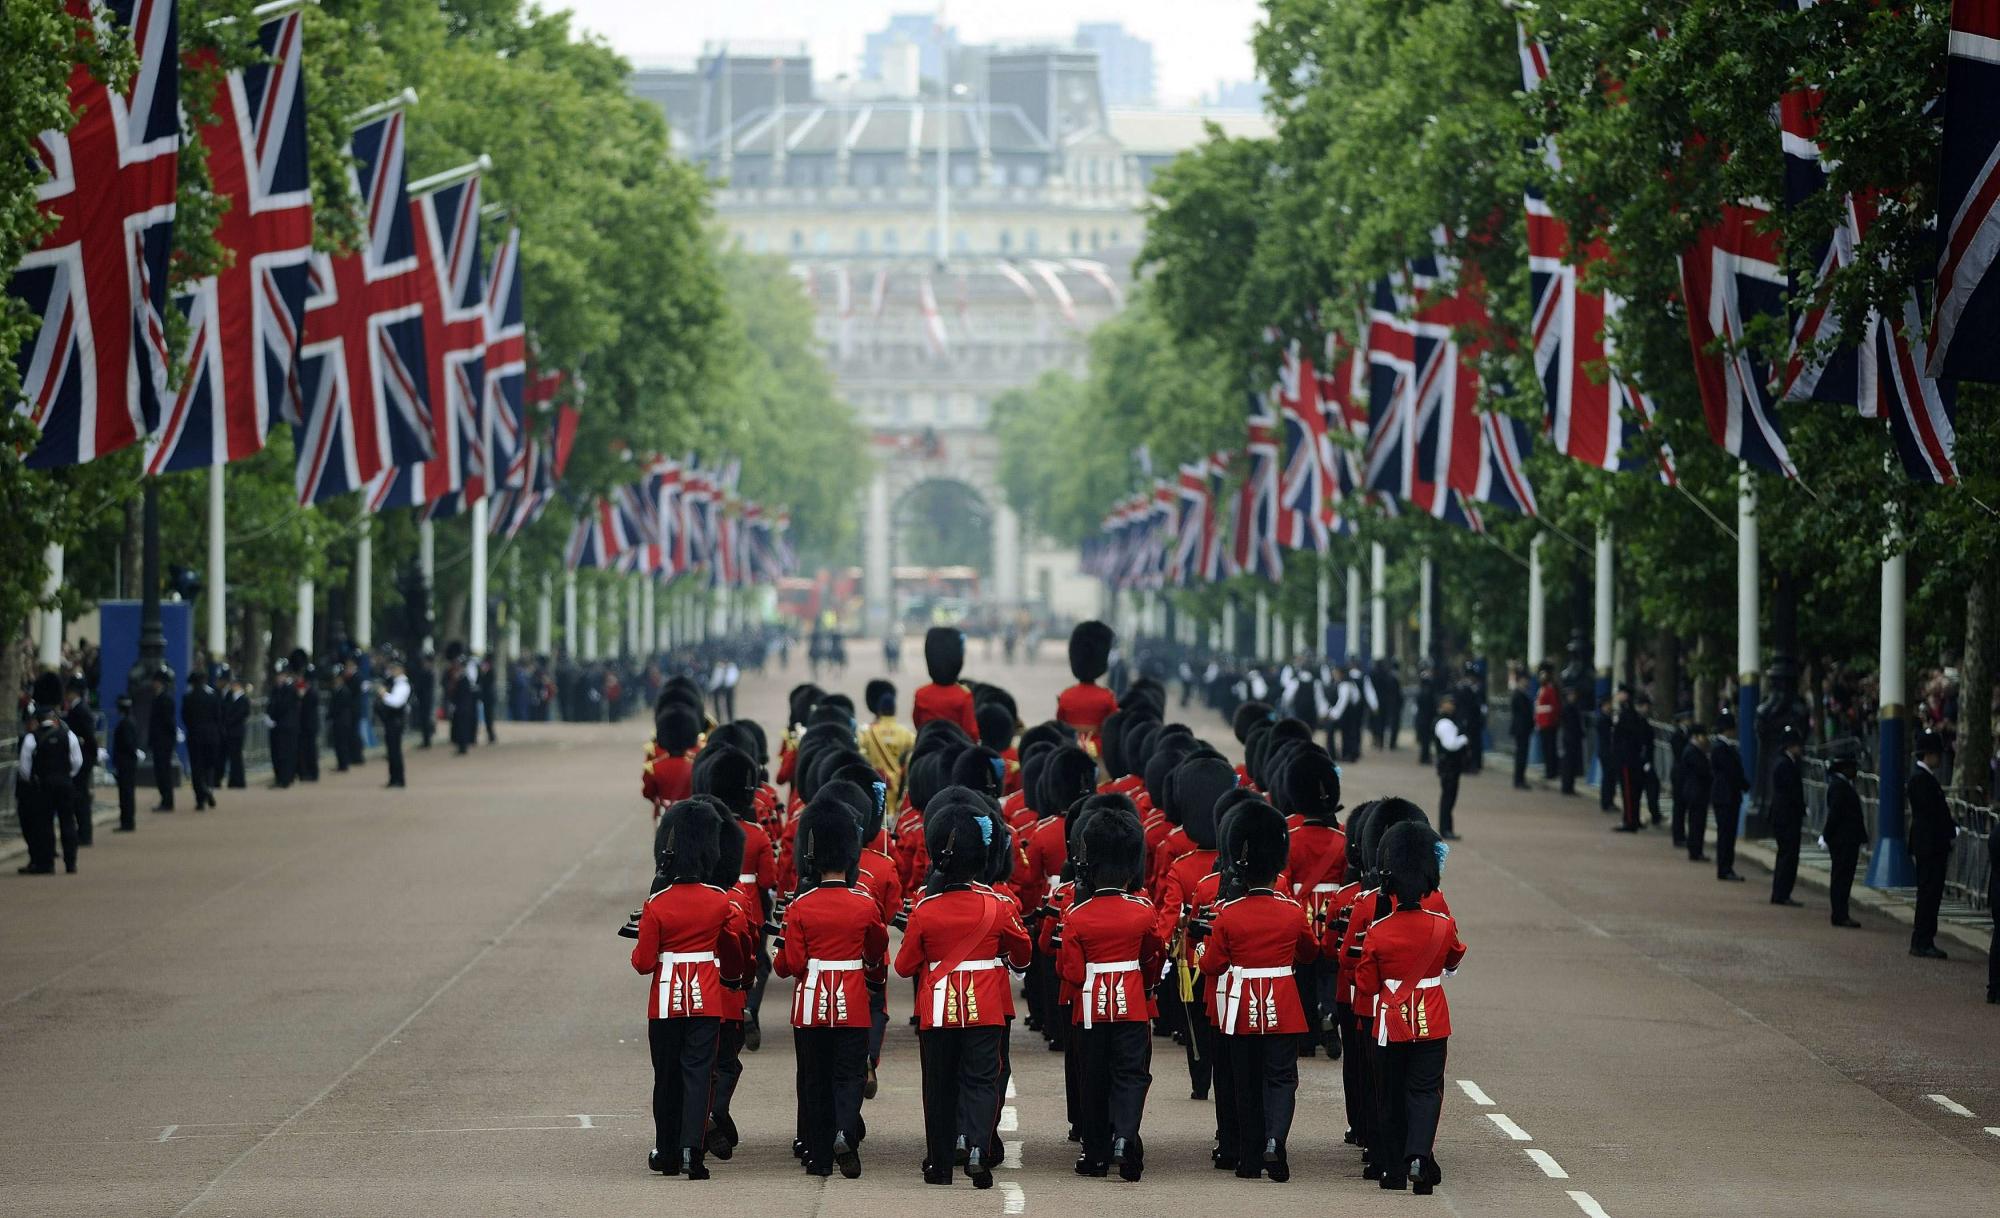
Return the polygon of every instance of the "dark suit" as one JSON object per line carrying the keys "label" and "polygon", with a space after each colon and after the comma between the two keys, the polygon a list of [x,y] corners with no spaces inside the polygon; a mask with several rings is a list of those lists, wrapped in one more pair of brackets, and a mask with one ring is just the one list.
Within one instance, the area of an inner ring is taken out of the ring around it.
{"label": "dark suit", "polygon": [[1512,694],[1510,704],[1512,721],[1511,728],[1515,748],[1513,782],[1516,787],[1525,787],[1530,742],[1534,732],[1534,704],[1532,696],[1524,689],[1517,688]]}
{"label": "dark suit", "polygon": [[82,766],[73,780],[71,790],[79,845],[88,846],[93,843],[93,778],[99,746],[95,731],[95,714],[86,700],[80,699],[64,714],[64,721],[78,740],[82,756]]}
{"label": "dark suit", "polygon": [[1712,768],[1709,754],[1704,748],[1690,741],[1681,751],[1674,772],[1674,828],[1676,833],[1683,834],[1690,859],[1703,857],[1706,826],[1712,795]]}
{"label": "dark suit", "polygon": [[182,709],[182,720],[186,730],[190,780],[194,790],[197,811],[214,803],[210,786],[222,748],[220,703],[214,691],[207,684],[190,683],[185,694]]}
{"label": "dark suit", "polygon": [[246,785],[243,754],[249,726],[250,704],[247,695],[239,689],[222,693],[221,715],[224,756],[213,782],[220,786],[225,780],[229,789],[243,789]]}
{"label": "dark suit", "polygon": [[1830,901],[1832,921],[1837,924],[1849,920],[1849,899],[1853,880],[1857,871],[1859,851],[1868,838],[1861,801],[1852,783],[1843,775],[1836,772],[1829,777],[1826,799],[1827,813],[1822,835],[1831,855]]}
{"label": "dark suit", "polygon": [[300,719],[300,701],[298,688],[291,676],[285,676],[274,685],[268,701],[267,715],[271,722],[269,738],[275,785],[280,788],[289,787],[297,775]]}
{"label": "dark suit", "polygon": [[1910,814],[1908,843],[1917,878],[1916,908],[1911,940],[1912,949],[1933,948],[1949,858],[1956,829],[1942,787],[1931,770],[1919,761],[1907,781],[1905,791]]}
{"label": "dark suit", "polygon": [[[1623,814],[1623,825],[1636,830],[1640,823],[1640,809],[1652,753],[1652,733],[1650,724],[1637,707],[1628,704],[1618,709],[1612,728],[1614,750],[1610,764],[1614,765]],[[1611,781],[1611,771],[1607,770],[1606,779]]]}
{"label": "dark suit", "polygon": [[1796,882],[1806,808],[1799,762],[1787,752],[1781,752],[1772,770],[1768,809],[1776,853],[1773,869],[1771,900],[1776,904],[1789,901]]}
{"label": "dark suit", "polygon": [[1561,748],[1560,752],[1562,789],[1563,794],[1574,794],[1576,782],[1582,777],[1585,739],[1584,713],[1581,705],[1565,703],[1560,713]]}
{"label": "dark suit", "polygon": [[174,806],[174,790],[176,783],[177,726],[175,701],[170,690],[163,690],[155,693],[150,703],[147,736],[147,747],[153,763],[159,798],[158,810],[172,810]]}
{"label": "dark suit", "polygon": [[1709,756],[1712,777],[1711,788],[1711,804],[1716,820],[1715,856],[1718,876],[1732,874],[1741,801],[1748,788],[1748,781],[1737,744],[1717,737],[1711,744]]}
{"label": "dark suit", "polygon": [[322,727],[321,696],[317,686],[309,676],[304,676],[299,691],[299,727],[297,739],[297,776],[301,781],[317,782],[319,775],[319,752]]}

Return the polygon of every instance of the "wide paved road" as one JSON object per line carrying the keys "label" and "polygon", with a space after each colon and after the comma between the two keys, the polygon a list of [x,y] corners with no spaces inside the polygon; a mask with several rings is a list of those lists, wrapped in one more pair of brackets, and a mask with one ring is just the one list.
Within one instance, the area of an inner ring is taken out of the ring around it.
{"label": "wide paved road", "polygon": [[[1143,1184],[1076,1179],[1062,1131],[1060,1060],[1019,1032],[1000,1186],[987,1194],[922,1186],[916,1057],[901,986],[859,1182],[808,1180],[791,1161],[792,1068],[783,982],[772,983],[764,1050],[750,1056],[736,1112],[747,1142],[707,1185],[650,1175],[645,994],[614,931],[650,876],[648,818],[635,793],[641,726],[620,727],[504,726],[500,748],[414,754],[409,791],[380,791],[380,764],[303,789],[227,793],[218,812],[146,817],[133,837],[101,833],[77,877],[0,878],[0,1213],[31,1215],[630,1215],[698,1208],[706,1215],[1387,1213],[1680,1215],[1971,1214],[1993,1211],[2000,1183],[2000,1015],[1982,997],[1984,960],[1923,964],[1902,953],[1907,931],[1874,918],[1864,931],[1833,932],[1822,905],[1773,910],[1759,881],[1726,887],[1671,853],[1659,834],[1608,835],[1593,801],[1511,791],[1502,772],[1468,778],[1445,882],[1472,953],[1451,987],[1455,1023],[1439,1152],[1448,1177],[1435,1199],[1381,1195],[1340,1142],[1338,1066],[1305,1061],[1290,1185],[1247,1184],[1208,1169],[1209,1110],[1190,1101],[1178,1049],[1157,1040]],[[1407,750],[1347,768],[1348,803],[1389,791],[1432,803],[1435,782]],[[1067,674],[1054,662],[985,673],[1015,689],[1027,713],[1050,707]],[[798,668],[745,689],[742,710],[775,725]],[[860,661],[835,685],[856,692],[875,668]],[[1224,727],[1201,716],[1195,726],[1220,742]]]}

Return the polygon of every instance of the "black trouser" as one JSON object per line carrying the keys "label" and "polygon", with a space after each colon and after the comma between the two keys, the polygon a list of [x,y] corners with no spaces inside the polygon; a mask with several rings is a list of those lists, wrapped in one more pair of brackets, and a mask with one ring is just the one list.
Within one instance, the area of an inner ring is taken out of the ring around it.
{"label": "black trouser", "polygon": [[1099,1165],[1110,1161],[1113,1139],[1122,1138],[1136,1144],[1150,1081],[1151,1035],[1147,1022],[1118,1020],[1078,1029],[1080,1045],[1078,1054],[1081,1070],[1080,1120],[1084,1158]]}
{"label": "black trouser", "polygon": [[1656,825],[1663,819],[1660,807],[1660,784],[1657,770],[1650,766],[1642,768],[1641,782],[1650,820]]}
{"label": "black trouser", "polygon": [[1391,750],[1396,750],[1400,728],[1400,706],[1394,709],[1385,711],[1386,729],[1386,747]]}
{"label": "black trouser", "polygon": [[[1209,1021],[1203,1000],[1201,980],[1197,976],[1192,997],[1185,1000],[1182,1005],[1185,1014],[1187,1039],[1185,1047],[1191,1094],[1205,1096],[1220,1081],[1215,1077],[1218,1066],[1215,1039],[1218,1035]],[[1175,965],[1165,984],[1177,987],[1179,965]]]}
{"label": "black trouser", "polygon": [[1369,1084],[1367,1047],[1362,1030],[1356,1023],[1352,1009],[1344,1001],[1335,1006],[1335,1016],[1342,1045],[1342,1073],[1344,1100],[1347,1124],[1356,1143],[1365,1147],[1368,1143],[1373,1125],[1373,1115],[1369,1100]]}
{"label": "black trouser", "polygon": [[1476,773],[1483,771],[1484,752],[1486,748],[1485,721],[1482,717],[1469,723],[1466,734],[1469,742],[1465,758],[1465,768],[1467,772]]}
{"label": "black trouser", "polygon": [[1556,780],[1559,776],[1558,727],[1539,728],[1543,755],[1544,777],[1548,780]]}
{"label": "black trouser", "polygon": [[1528,765],[1531,735],[1515,735],[1515,741],[1513,782],[1517,786],[1526,786],[1526,776]]}
{"label": "black trouser", "polygon": [[1429,764],[1431,760],[1432,742],[1434,738],[1435,715],[1427,716],[1420,713],[1415,729],[1420,751],[1419,764]]}
{"label": "black trouser", "polygon": [[767,941],[760,935],[757,940],[756,955],[757,967],[751,987],[746,996],[746,1022],[751,1023],[760,1023],[761,1007],[772,969]]}
{"label": "black trouser", "polygon": [[1710,797],[1704,788],[1698,795],[1690,790],[1685,800],[1677,796],[1675,802],[1675,831],[1677,835],[1684,834],[1687,851],[1690,859],[1700,859],[1704,853],[1707,821],[1710,809]]}
{"label": "black trouser", "polygon": [[77,838],[80,845],[87,847],[92,845],[94,840],[93,814],[94,810],[93,767],[87,763],[73,779],[70,796],[72,814],[75,820]]}
{"label": "black trouser", "polygon": [[1838,924],[1850,920],[1849,906],[1851,889],[1858,868],[1859,842],[1854,844],[1835,847],[1830,850],[1831,868],[1829,891],[1832,923]]}
{"label": "black trouser", "polygon": [[297,777],[300,781],[317,782],[319,778],[319,757],[320,743],[317,729],[309,731],[302,728],[298,736],[297,753]]}
{"label": "black trouser", "polygon": [[1410,1159],[1419,1158],[1428,1165],[1434,1162],[1434,1146],[1441,1110],[1448,1038],[1433,1040],[1395,1043],[1378,1050],[1383,1075],[1379,1081],[1387,1121],[1382,1132],[1383,1155],[1377,1159],[1389,1179],[1405,1178]]}
{"label": "black trouser", "polygon": [[725,1132],[732,1146],[738,1140],[735,1127],[730,1115],[732,1101],[743,1071],[741,1053],[744,1041],[744,1024],[737,1020],[725,1020],[720,1023],[715,1071],[709,1102],[709,1116],[717,1128]]}
{"label": "black trouser", "polygon": [[226,784],[229,789],[242,789],[246,787],[244,760],[245,736],[233,735],[226,740]]}
{"label": "black trouser", "polygon": [[175,804],[174,795],[176,783],[176,767],[175,746],[169,742],[164,748],[155,743],[151,753],[160,808],[172,810]]}
{"label": "black trouser", "polygon": [[1599,786],[1600,811],[1611,812],[1613,805],[1613,794],[1621,785],[1622,767],[1614,763],[1615,754],[1609,749],[1600,749],[1599,756],[1600,779]]}
{"label": "black trouser", "polygon": [[1732,873],[1738,829],[1739,808],[1733,800],[1728,808],[1715,807],[1716,828],[1715,855],[1718,877]]}
{"label": "black trouser", "polygon": [[1617,771],[1617,784],[1621,802],[1623,827],[1636,830],[1640,825],[1640,812],[1644,777],[1641,765],[1621,764]]}
{"label": "black trouser", "polygon": [[1774,862],[1771,898],[1774,903],[1789,900],[1796,882],[1801,847],[1802,819],[1797,813],[1787,813],[1773,818],[1772,829],[1776,855]]}
{"label": "black trouser", "polygon": [[285,730],[273,730],[270,735],[269,744],[273,768],[274,785],[280,788],[290,787],[296,776],[297,767],[298,733],[295,729]]}
{"label": "black trouser", "polygon": [[1935,857],[1918,857],[1913,860],[1916,874],[1916,900],[1911,940],[1912,948],[1934,947],[1949,855],[1947,851]]}
{"label": "black trouser", "polygon": [[807,1167],[831,1168],[836,1134],[844,1134],[850,1148],[860,1142],[859,1120],[867,1057],[867,1027],[806,1027],[793,1029],[799,1080],[800,1123]]}
{"label": "black trouser", "polygon": [[871,1021],[868,1040],[868,1061],[871,1066],[879,1066],[888,1020],[886,1008],[886,986],[871,986],[868,990]]}
{"label": "black trouser", "polygon": [[1207,1020],[1200,996],[1187,1004],[1192,1017],[1200,1020],[1197,1026],[1201,1055],[1205,1070],[1211,1079],[1215,1109],[1215,1142],[1220,1153],[1232,1159],[1236,1158],[1238,1150],[1237,1132],[1239,1123],[1235,1097],[1236,1075],[1227,1047],[1229,1038]]}
{"label": "black trouser", "polygon": [[198,809],[213,803],[211,779],[217,746],[213,742],[189,740],[189,776]]}
{"label": "black trouser", "polygon": [[392,719],[384,719],[382,723],[384,752],[388,770],[388,784],[397,787],[404,786],[406,781],[404,764],[403,743],[404,725],[399,717]]}
{"label": "black trouser", "polygon": [[649,1019],[649,1041],[655,1077],[651,1105],[656,1128],[656,1150],[671,1163],[677,1160],[682,1149],[691,1147],[700,1156],[718,1047],[720,1019],[710,1016]]}
{"label": "black trouser", "polygon": [[417,707],[418,719],[418,729],[420,737],[420,748],[431,748],[435,732],[436,718],[435,707],[427,702]]}
{"label": "black trouser", "polygon": [[1325,1013],[1321,1005],[1321,980],[1323,968],[1319,961],[1298,965],[1295,970],[1297,987],[1307,1025],[1307,1031],[1303,1047],[1318,1047]]}
{"label": "black trouser", "polygon": [[1265,1142],[1274,1139],[1281,1152],[1285,1146],[1295,1109],[1298,1074],[1297,1034],[1225,1035],[1235,1083],[1237,1154],[1239,1170],[1261,1163]]}
{"label": "black trouser", "polygon": [[1561,791],[1565,794],[1574,794],[1576,785],[1583,774],[1583,746],[1579,739],[1572,745],[1566,744],[1562,751],[1561,760]]}
{"label": "black trouser", "polygon": [[1081,1044],[1080,1027],[1073,1025],[1074,1007],[1072,1003],[1057,1003],[1057,1020],[1065,1030],[1061,1045],[1064,1067],[1065,1117],[1070,1130],[1080,1130],[1082,1122],[1082,1068],[1079,1058]]}
{"label": "black trouser", "polygon": [[40,869],[52,869],[54,865],[58,822],[60,826],[62,856],[66,864],[73,864],[77,858],[78,843],[74,804],[68,787],[52,792],[33,785],[18,785],[17,789],[19,821],[28,852],[30,866]]}
{"label": "black trouser", "polygon": [[122,773],[118,777],[117,783],[120,813],[120,828],[129,831],[136,829],[136,782],[130,775]]}
{"label": "black trouser", "polygon": [[984,1026],[967,1028],[933,1028],[919,1032],[927,1164],[933,1172],[950,1173],[956,1141],[963,1137],[968,1148],[987,1150],[998,1118],[1000,1065],[1005,1028]]}
{"label": "black trouser", "polygon": [[1455,764],[1448,763],[1439,769],[1440,789],[1437,826],[1440,836],[1453,834],[1452,816],[1458,794],[1460,774]]}
{"label": "black trouser", "polygon": [[1352,762],[1360,760],[1363,720],[1359,712],[1349,712],[1348,717],[1340,724],[1341,748],[1341,760]]}

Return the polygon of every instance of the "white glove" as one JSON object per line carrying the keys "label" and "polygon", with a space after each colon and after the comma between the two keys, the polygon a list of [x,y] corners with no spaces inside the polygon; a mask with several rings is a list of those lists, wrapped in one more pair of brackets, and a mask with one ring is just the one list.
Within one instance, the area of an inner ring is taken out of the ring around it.
{"label": "white glove", "polygon": [[97,751],[97,765],[108,768],[110,765],[110,757],[107,749],[100,747]]}
{"label": "white glove", "polygon": [[184,729],[176,728],[176,743],[185,743],[186,739],[186,735]]}
{"label": "white glove", "polygon": [[1828,847],[1826,840],[1822,834],[1817,840],[1817,845],[1823,849],[1827,849]]}

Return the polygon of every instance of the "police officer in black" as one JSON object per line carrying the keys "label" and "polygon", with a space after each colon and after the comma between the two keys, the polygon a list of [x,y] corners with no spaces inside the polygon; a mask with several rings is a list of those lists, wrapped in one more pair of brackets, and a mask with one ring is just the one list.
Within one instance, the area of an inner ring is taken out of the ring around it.
{"label": "police officer in black", "polygon": [[80,744],[62,717],[63,683],[53,672],[39,673],[33,684],[28,728],[20,743],[14,780],[22,833],[28,849],[28,862],[16,872],[25,875],[55,874],[56,824],[59,824],[65,872],[75,873],[78,848],[73,785],[82,764]]}
{"label": "police officer in black", "polygon": [[99,747],[96,731],[96,715],[87,698],[87,684],[81,676],[71,676],[67,683],[63,721],[77,738],[82,758],[82,766],[73,783],[71,797],[74,804],[78,843],[86,847],[93,845],[93,791],[94,773]]}
{"label": "police officer in black", "polygon": [[267,702],[266,714],[273,768],[273,785],[281,789],[288,788],[297,776],[298,743],[300,726],[300,694],[298,682],[306,666],[304,652],[296,649],[278,672]]}
{"label": "police officer in black", "polygon": [[426,650],[409,674],[412,691],[411,708],[417,719],[417,726],[420,739],[419,748],[427,749],[431,748],[435,728],[437,704],[437,677],[433,655]]}
{"label": "police officer in black", "polygon": [[190,780],[194,791],[197,812],[216,806],[211,784],[222,745],[220,703],[202,670],[198,667],[189,675],[187,689],[182,708],[182,719],[186,730]]}
{"label": "police officer in black", "polygon": [[412,696],[411,684],[400,660],[391,658],[386,667],[385,681],[377,693],[375,712],[383,730],[384,755],[388,769],[387,788],[405,787],[403,740],[408,709]]}
{"label": "police officer in black", "polygon": [[1735,714],[1726,707],[1719,712],[1714,741],[1710,746],[1711,802],[1716,821],[1715,859],[1718,880],[1740,882],[1744,879],[1734,869],[1735,846],[1741,801],[1749,785],[1736,739],[1737,727]]}
{"label": "police officer in black", "polygon": [[150,702],[147,731],[147,751],[151,756],[159,802],[151,811],[158,813],[172,813],[175,809],[174,792],[177,781],[178,725],[171,673],[163,668],[153,674],[154,693]]}
{"label": "police officer in black", "polygon": [[320,739],[323,727],[321,694],[316,679],[316,670],[301,650],[295,653],[299,698],[299,727],[297,739],[297,777],[300,781],[315,783],[319,780],[319,763]]}
{"label": "police officer in black", "polygon": [[1832,925],[1851,929],[1861,925],[1849,915],[1849,900],[1861,848],[1868,838],[1861,800],[1853,783],[1859,760],[1850,752],[1831,761],[1826,794],[1826,817],[1821,837],[1831,857],[1830,897]]}
{"label": "police officer in black", "polygon": [[217,683],[221,690],[221,720],[223,756],[218,775],[211,786],[227,785],[231,789],[244,789],[246,785],[244,757],[250,714],[250,703],[241,680],[235,677],[228,666],[219,669]]}
{"label": "police officer in black", "polygon": [[1561,793],[1570,796],[1576,796],[1576,784],[1582,778],[1585,749],[1585,715],[1582,690],[1575,686],[1568,686],[1564,692],[1564,703],[1560,713],[1560,743]]}
{"label": "police officer in black", "polygon": [[1776,853],[1770,899],[1772,904],[1799,907],[1803,903],[1792,897],[1797,875],[1803,826],[1806,813],[1800,760],[1803,753],[1803,741],[1797,728],[1789,723],[1780,728],[1780,755],[1773,765],[1768,810]]}
{"label": "police officer in black", "polygon": [[344,772],[358,759],[350,755],[350,742],[357,731],[361,713],[358,676],[345,664],[336,664],[333,673],[333,685],[328,695],[327,710],[331,741],[335,756],[335,772]]}
{"label": "police officer in black", "polygon": [[1935,939],[1949,857],[1957,830],[1936,771],[1942,763],[1943,747],[1941,736],[1928,728],[1920,734],[1916,747],[1917,763],[1904,788],[1910,813],[1908,842],[1917,878],[1916,906],[1909,954],[1920,958],[1945,959],[1947,954],[1936,946]]}
{"label": "police officer in black", "polygon": [[132,717],[133,700],[129,694],[120,694],[115,703],[119,718],[113,730],[109,749],[110,761],[118,791],[119,805],[119,823],[114,832],[128,833],[136,831],[136,784],[140,755],[138,726]]}
{"label": "police officer in black", "polygon": [[1685,730],[1686,741],[1680,750],[1673,774],[1674,825],[1676,833],[1683,835],[1689,861],[1707,862],[1704,850],[1707,819],[1712,800],[1713,778],[1708,729],[1701,723],[1690,723]]}

